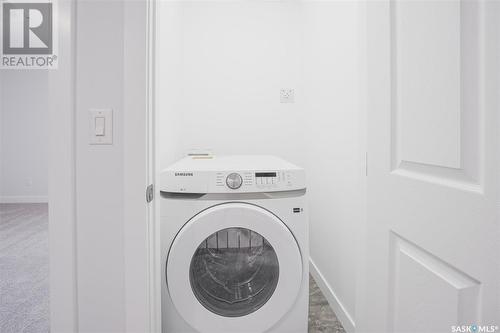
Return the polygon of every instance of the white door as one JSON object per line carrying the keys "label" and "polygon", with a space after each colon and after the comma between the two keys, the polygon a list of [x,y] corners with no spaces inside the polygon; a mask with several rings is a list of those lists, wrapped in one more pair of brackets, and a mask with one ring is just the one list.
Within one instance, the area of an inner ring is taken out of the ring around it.
{"label": "white door", "polygon": [[167,287],[174,306],[185,321],[200,332],[253,332],[264,332],[277,323],[289,310],[295,302],[301,286],[303,272],[301,254],[297,243],[291,232],[281,220],[267,210],[254,205],[242,203],[226,203],[209,208],[198,214],[185,224],[176,236],[169,251],[166,268]]}
{"label": "white door", "polygon": [[494,332],[500,324],[500,299],[499,170],[499,91],[500,2],[496,1],[367,1],[367,131],[368,162],[366,259],[357,328],[357,332],[462,332],[468,329],[472,332]]}

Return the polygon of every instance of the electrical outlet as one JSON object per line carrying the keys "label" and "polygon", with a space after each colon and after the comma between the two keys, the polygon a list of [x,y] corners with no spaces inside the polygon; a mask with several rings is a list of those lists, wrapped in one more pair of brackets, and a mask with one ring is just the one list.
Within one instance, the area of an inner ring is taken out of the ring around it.
{"label": "electrical outlet", "polygon": [[294,103],[294,89],[280,89],[280,103]]}

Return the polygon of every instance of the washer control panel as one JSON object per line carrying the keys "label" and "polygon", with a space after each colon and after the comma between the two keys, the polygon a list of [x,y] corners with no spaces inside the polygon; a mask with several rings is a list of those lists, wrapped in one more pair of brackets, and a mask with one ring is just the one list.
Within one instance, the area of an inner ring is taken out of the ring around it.
{"label": "washer control panel", "polygon": [[303,169],[276,157],[263,155],[237,155],[233,156],[206,157],[189,156],[161,171],[159,185],[161,192],[206,194],[209,193],[256,193],[288,191],[306,189],[305,173]]}
{"label": "washer control panel", "polygon": [[217,172],[215,176],[215,187],[220,189],[224,188],[234,190],[240,190],[246,192],[254,190],[254,191],[265,190],[273,190],[277,191],[282,190],[286,190],[293,186],[292,173],[288,171],[268,171],[256,172],[236,171],[234,172]]}

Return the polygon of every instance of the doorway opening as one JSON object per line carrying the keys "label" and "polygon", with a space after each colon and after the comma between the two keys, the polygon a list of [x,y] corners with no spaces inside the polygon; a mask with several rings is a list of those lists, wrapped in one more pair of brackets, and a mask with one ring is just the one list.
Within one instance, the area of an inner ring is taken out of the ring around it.
{"label": "doorway opening", "polygon": [[0,303],[0,332],[49,332],[50,323],[49,296],[49,235],[48,212],[48,189],[49,103],[48,70],[2,70],[0,78],[0,276],[0,288],[1,292]]}

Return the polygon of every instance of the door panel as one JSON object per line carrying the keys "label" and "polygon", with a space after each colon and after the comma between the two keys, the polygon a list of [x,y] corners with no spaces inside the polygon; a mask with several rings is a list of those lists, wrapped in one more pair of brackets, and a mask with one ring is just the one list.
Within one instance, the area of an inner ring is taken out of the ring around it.
{"label": "door panel", "polygon": [[435,328],[439,331],[446,332],[450,330],[450,323],[464,322],[469,323],[477,323],[480,283],[467,275],[419,247],[392,232],[391,236],[391,249],[390,278],[392,282],[390,287],[389,312],[389,325],[393,325],[391,332],[426,332],[429,326]]}
{"label": "door panel", "polygon": [[460,6],[459,2],[447,1],[432,2],[426,1],[398,1],[391,3],[391,17],[392,47],[391,62],[393,74],[392,95],[394,102],[394,121],[398,121],[396,125],[395,140],[400,143],[397,152],[401,160],[413,163],[433,165],[449,168],[460,168],[460,123],[461,119],[460,80],[461,59]]}
{"label": "door panel", "polygon": [[358,313],[357,332],[450,332],[456,325],[500,325],[499,199],[499,92],[500,3],[495,1],[395,1],[367,1],[367,136],[368,158],[366,259]]}
{"label": "door panel", "polygon": [[392,152],[393,170],[401,175],[479,191],[479,166],[482,150],[479,141],[481,135],[479,126],[482,109],[480,102],[480,91],[478,86],[481,74],[480,57],[480,42],[484,37],[484,31],[480,28],[481,18],[478,1],[393,1],[389,4],[390,18],[391,52],[390,56],[391,76]]}

